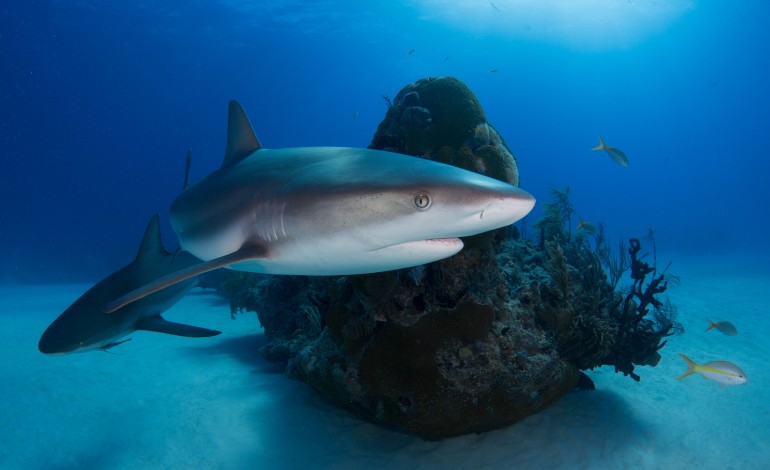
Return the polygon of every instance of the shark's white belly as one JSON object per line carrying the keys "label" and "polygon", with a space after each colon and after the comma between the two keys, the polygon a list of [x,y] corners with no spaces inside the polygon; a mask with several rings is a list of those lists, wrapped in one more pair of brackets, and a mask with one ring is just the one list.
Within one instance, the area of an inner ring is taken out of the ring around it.
{"label": "shark's white belly", "polygon": [[273,247],[268,258],[237,263],[229,267],[235,270],[271,274],[294,275],[349,275],[379,272],[415,266],[439,260],[457,254],[463,247],[462,240],[455,238],[448,238],[408,242],[372,250],[360,250],[350,244],[329,242],[305,246],[289,243]]}
{"label": "shark's white belly", "polygon": [[387,236],[388,228],[383,226],[372,227],[368,226],[330,231],[316,231],[309,225],[300,226],[295,220],[283,217],[283,204],[271,203],[258,206],[256,210],[213,233],[198,239],[188,238],[184,232],[178,232],[183,249],[206,261],[228,255],[249,244],[265,246],[266,257],[231,264],[228,268],[241,271],[287,275],[347,275],[379,272],[421,265],[454,255],[462,249],[463,243],[459,238],[445,238],[400,242],[399,237]]}

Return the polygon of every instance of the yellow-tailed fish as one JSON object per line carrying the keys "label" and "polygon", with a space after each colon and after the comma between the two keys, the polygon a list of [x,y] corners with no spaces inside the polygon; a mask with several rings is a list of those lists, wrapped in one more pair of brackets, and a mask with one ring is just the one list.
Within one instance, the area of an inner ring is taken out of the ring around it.
{"label": "yellow-tailed fish", "polygon": [[709,319],[710,326],[705,330],[706,332],[710,330],[715,328],[722,333],[729,336],[734,336],[738,334],[736,327],[732,323],[728,321],[713,322]]}
{"label": "yellow-tailed fish", "polygon": [[580,230],[580,229],[585,227],[590,224],[589,223],[582,220],[583,219],[579,217],[579,223],[577,227],[576,226],[576,230]]}
{"label": "yellow-tailed fish", "polygon": [[699,365],[684,355],[679,354],[687,364],[688,368],[682,375],[675,379],[680,380],[694,373],[700,373],[706,379],[715,381],[723,385],[737,385],[746,383],[748,379],[745,373],[736,365],[727,361],[714,361],[703,365]]}
{"label": "yellow-tailed fish", "polygon": [[613,161],[624,167],[629,167],[629,161],[624,152],[619,149],[612,147],[606,146],[600,135],[599,134],[600,145],[591,150],[604,150]]}
{"label": "yellow-tailed fish", "polygon": [[496,69],[490,69],[489,72],[492,73],[496,73],[499,71]]}
{"label": "yellow-tailed fish", "polygon": [[413,48],[409,50],[406,54],[406,56],[409,56],[416,50]]}

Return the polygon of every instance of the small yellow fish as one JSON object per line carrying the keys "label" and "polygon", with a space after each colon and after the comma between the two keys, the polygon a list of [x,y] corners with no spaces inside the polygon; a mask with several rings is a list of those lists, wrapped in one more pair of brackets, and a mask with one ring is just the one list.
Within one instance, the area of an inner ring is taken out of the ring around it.
{"label": "small yellow fish", "polygon": [[590,224],[590,222],[586,222],[581,219],[583,218],[578,217],[579,221],[579,223],[577,227],[576,226],[576,230],[580,230],[580,229],[585,227]]}
{"label": "small yellow fish", "polygon": [[600,145],[591,150],[604,150],[613,161],[624,167],[629,167],[629,163],[628,159],[624,153],[619,149],[612,147],[606,146],[600,135],[599,134]]}
{"label": "small yellow fish", "polygon": [[406,54],[406,56],[410,56],[415,50],[415,48],[413,48],[409,50]]}
{"label": "small yellow fish", "polygon": [[748,379],[745,373],[736,365],[730,362],[724,361],[714,361],[703,365],[699,365],[684,355],[679,353],[679,356],[683,358],[687,364],[688,368],[682,375],[675,379],[680,380],[694,373],[700,373],[706,379],[715,381],[723,385],[737,385],[746,383]]}
{"label": "small yellow fish", "polygon": [[734,336],[738,334],[736,327],[732,323],[728,321],[721,321],[716,323],[708,319],[710,325],[705,331],[707,332],[712,329],[715,328],[722,333],[729,336]]}

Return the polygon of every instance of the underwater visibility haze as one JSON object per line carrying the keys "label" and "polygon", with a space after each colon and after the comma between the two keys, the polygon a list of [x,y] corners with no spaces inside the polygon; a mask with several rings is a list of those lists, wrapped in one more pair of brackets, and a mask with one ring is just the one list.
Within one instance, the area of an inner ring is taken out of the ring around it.
{"label": "underwater visibility haze", "polygon": [[[0,468],[131,468],[137,466],[215,468],[509,468],[768,468],[768,354],[770,143],[770,32],[764,24],[770,5],[760,1],[647,0],[472,0],[192,2],[32,1],[0,5],[0,125],[0,370],[6,378],[0,397]],[[167,275],[182,283],[107,313],[118,299]],[[278,275],[209,272],[194,283],[178,272],[206,272],[182,247],[209,264]],[[506,194],[520,206],[499,220],[483,189]],[[228,205],[250,180],[250,205],[241,214]],[[421,156],[433,162],[398,156],[376,167],[370,161],[383,150]],[[300,212],[274,202],[288,194],[306,206]],[[338,163],[321,157],[341,152],[318,147],[355,148]],[[249,119],[234,117],[232,99],[243,105]],[[247,233],[248,218],[272,220]],[[406,187],[408,203],[386,199]]]}

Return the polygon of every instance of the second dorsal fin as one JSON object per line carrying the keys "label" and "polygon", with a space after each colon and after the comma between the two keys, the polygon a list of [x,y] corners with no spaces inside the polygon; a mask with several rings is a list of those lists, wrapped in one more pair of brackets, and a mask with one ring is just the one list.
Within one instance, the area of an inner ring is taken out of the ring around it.
{"label": "second dorsal fin", "polygon": [[243,109],[237,101],[231,100],[229,104],[227,139],[227,145],[222,167],[234,165],[255,151],[260,149],[261,145],[253,130]]}

